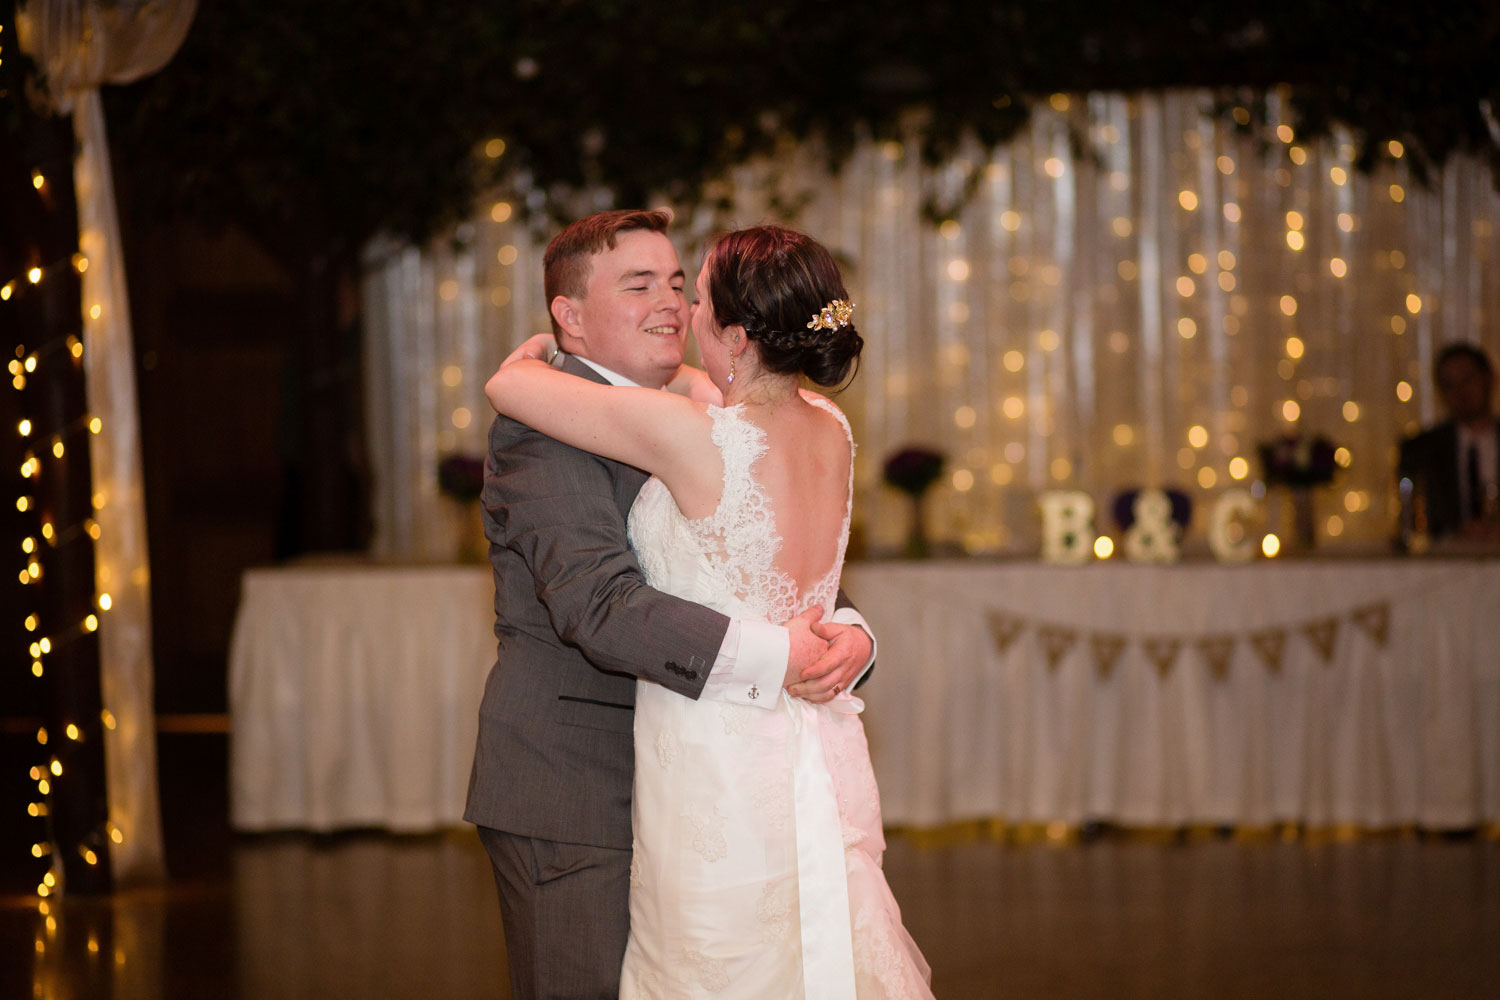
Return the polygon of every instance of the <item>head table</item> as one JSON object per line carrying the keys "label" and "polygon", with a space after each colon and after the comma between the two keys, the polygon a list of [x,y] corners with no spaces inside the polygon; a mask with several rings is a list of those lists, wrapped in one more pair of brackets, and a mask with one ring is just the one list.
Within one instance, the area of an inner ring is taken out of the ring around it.
{"label": "head table", "polygon": [[[1156,567],[1112,562],[1071,569],[1021,561],[867,562],[847,566],[844,587],[874,627],[879,643],[876,673],[860,692],[887,825],[929,827],[982,818],[1024,823],[1108,822],[1134,826],[1264,825],[1461,828],[1500,823],[1500,561],[1473,559],[1302,559],[1229,566],[1205,562]],[[488,567],[345,564],[253,570],[245,574],[230,656],[231,820],[238,830],[380,828],[416,832],[460,823],[483,683],[495,655]]]}

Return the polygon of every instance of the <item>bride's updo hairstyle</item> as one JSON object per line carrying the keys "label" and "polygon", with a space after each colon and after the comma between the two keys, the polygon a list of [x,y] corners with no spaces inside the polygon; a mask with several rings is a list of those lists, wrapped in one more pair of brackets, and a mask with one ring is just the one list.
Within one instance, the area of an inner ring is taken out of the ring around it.
{"label": "bride's updo hairstyle", "polygon": [[862,350],[863,341],[852,320],[838,329],[810,328],[808,324],[832,301],[850,299],[835,261],[827,249],[809,236],[777,226],[765,225],[734,231],[721,238],[708,254],[704,264],[716,323],[723,329],[739,323],[755,343],[762,366],[773,373],[803,375],[816,384],[827,387],[843,383]]}

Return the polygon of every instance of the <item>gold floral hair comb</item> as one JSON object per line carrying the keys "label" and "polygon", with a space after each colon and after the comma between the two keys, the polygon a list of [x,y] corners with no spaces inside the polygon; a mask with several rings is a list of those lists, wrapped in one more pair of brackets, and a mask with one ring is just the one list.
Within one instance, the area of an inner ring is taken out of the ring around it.
{"label": "gold floral hair comb", "polygon": [[834,331],[849,325],[855,306],[855,303],[839,299],[834,299],[825,305],[806,325],[808,329]]}

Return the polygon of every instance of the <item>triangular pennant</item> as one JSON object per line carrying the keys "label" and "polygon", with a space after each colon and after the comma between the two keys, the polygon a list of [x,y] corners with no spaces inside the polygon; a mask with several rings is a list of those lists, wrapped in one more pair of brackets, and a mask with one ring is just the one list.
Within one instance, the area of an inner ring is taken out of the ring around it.
{"label": "triangular pennant", "polygon": [[1351,613],[1351,620],[1376,642],[1379,647],[1384,648],[1389,641],[1390,606],[1388,602],[1380,602],[1355,608]]}
{"label": "triangular pennant", "polygon": [[1337,618],[1331,617],[1310,622],[1302,626],[1300,630],[1314,647],[1325,664],[1331,662],[1336,642],[1339,623]]}
{"label": "triangular pennant", "polygon": [[1142,639],[1142,647],[1147,657],[1155,666],[1160,676],[1164,678],[1171,670],[1182,644],[1182,639],[1173,637],[1150,637]]}
{"label": "triangular pennant", "polygon": [[999,612],[992,612],[987,613],[987,620],[992,638],[999,653],[1004,654],[1026,625],[1024,620],[1018,617]]}
{"label": "triangular pennant", "polygon": [[1090,639],[1095,666],[1101,678],[1107,678],[1111,673],[1126,644],[1126,638],[1123,634],[1105,633],[1093,633]]}
{"label": "triangular pennant", "polygon": [[1038,628],[1038,636],[1043,648],[1044,655],[1049,669],[1055,669],[1079,636],[1076,629],[1049,625]]}
{"label": "triangular pennant", "polygon": [[1271,628],[1249,634],[1249,641],[1252,647],[1269,669],[1274,672],[1280,672],[1287,633],[1285,628]]}
{"label": "triangular pennant", "polygon": [[1222,634],[1201,637],[1193,641],[1194,647],[1203,659],[1216,679],[1224,679],[1227,675],[1236,640],[1232,635]]}

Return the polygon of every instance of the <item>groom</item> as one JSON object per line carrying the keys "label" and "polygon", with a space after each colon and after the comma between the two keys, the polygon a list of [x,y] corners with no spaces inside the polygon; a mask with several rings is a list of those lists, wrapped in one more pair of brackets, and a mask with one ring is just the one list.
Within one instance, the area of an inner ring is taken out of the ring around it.
{"label": "groom", "polygon": [[[816,625],[807,613],[784,626],[736,620],[649,588],[627,543],[625,517],[646,476],[636,469],[570,448],[502,415],[491,426],[482,501],[495,583],[497,661],[486,682],[465,818],[476,825],[493,867],[500,899],[514,998],[615,997],[628,931],[635,678],[648,679],[682,695],[772,709],[785,681],[791,694],[821,700],[850,685],[871,660],[872,643],[857,612],[840,599],[839,624]],[[545,292],[566,371],[597,382],[662,387],[681,365],[687,326],[684,275],[666,231],[671,216],[663,211],[612,211],[574,221],[551,242],[544,257]]]}

